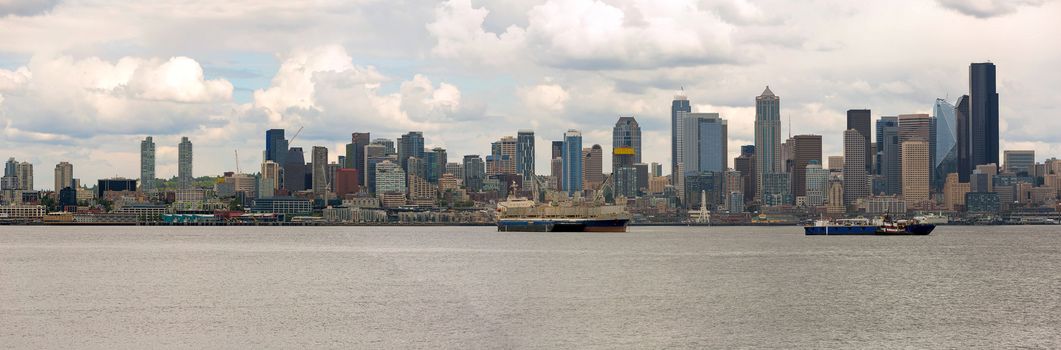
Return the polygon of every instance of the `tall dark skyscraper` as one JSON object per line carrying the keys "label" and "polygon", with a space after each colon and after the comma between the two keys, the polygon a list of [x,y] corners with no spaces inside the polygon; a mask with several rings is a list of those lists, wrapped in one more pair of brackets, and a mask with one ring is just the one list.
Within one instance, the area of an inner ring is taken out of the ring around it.
{"label": "tall dark skyscraper", "polygon": [[291,147],[285,157],[285,163],[283,164],[284,172],[284,187],[291,192],[296,192],[308,189],[306,178],[308,172],[304,158],[304,150],[300,147]]}
{"label": "tall dark skyscraper", "polygon": [[524,185],[530,188],[530,181],[534,181],[535,173],[535,136],[533,131],[529,130],[521,130],[517,132],[516,142],[515,165],[517,174],[523,175]]}
{"label": "tall dark skyscraper", "polygon": [[959,182],[969,182],[972,171],[974,167],[971,160],[971,155],[969,109],[969,95],[963,95],[958,101],[955,107],[955,118],[957,126],[957,161],[958,163],[957,170],[959,177]]}
{"label": "tall dark skyscraper", "polygon": [[561,158],[562,156],[563,145],[563,141],[552,141],[551,146],[551,158],[554,159]]}
{"label": "tall dark skyscraper", "polygon": [[865,163],[867,173],[872,173],[873,160],[872,156],[872,148],[870,144],[872,139],[871,128],[871,111],[868,109],[854,109],[847,111],[847,129],[853,129],[859,132],[866,139],[865,144]]}
{"label": "tall dark skyscraper", "polygon": [[999,96],[996,89],[996,66],[992,63],[974,63],[970,65],[969,76],[969,133],[971,149],[971,166],[987,164],[999,164]]}
{"label": "tall dark skyscraper", "polygon": [[370,133],[366,132],[362,133],[355,133],[357,132],[351,134],[351,143],[347,144],[345,148],[345,164],[340,164],[345,168],[358,170],[358,174],[365,174],[365,167],[364,163],[365,159],[364,152],[364,147],[371,143]]}
{"label": "tall dark skyscraper", "polygon": [[285,138],[285,130],[281,129],[270,129],[266,131],[266,148],[264,158],[266,160],[270,160],[282,165],[285,163],[285,159],[288,151],[288,142]]}
{"label": "tall dark skyscraper", "polygon": [[750,202],[756,197],[757,180],[755,154],[755,145],[744,145],[740,147],[741,153],[738,157],[734,159],[734,169],[741,173],[741,177],[743,182],[743,193],[745,202]]}
{"label": "tall dark skyscraper", "polygon": [[691,113],[691,106],[683,90],[683,92],[675,96],[671,108],[671,164],[672,184],[677,184],[679,175],[677,175],[679,158],[678,157],[679,152],[678,150],[679,124],[681,121],[679,118],[679,112]]}
{"label": "tall dark skyscraper", "polygon": [[767,86],[761,95],[756,98],[755,142],[756,153],[757,193],[763,197],[764,177],[768,174],[774,174],[783,173],[782,167],[780,107],[780,97],[774,94]]}

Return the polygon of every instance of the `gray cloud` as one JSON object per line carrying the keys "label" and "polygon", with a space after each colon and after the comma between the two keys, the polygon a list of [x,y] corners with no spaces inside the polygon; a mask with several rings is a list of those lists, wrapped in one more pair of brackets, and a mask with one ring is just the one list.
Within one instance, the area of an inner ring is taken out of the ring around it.
{"label": "gray cloud", "polygon": [[0,0],[0,17],[9,15],[20,16],[32,16],[44,13],[55,7],[60,1],[58,0]]}
{"label": "gray cloud", "polygon": [[1016,12],[1019,8],[1024,6],[1033,7],[1041,6],[1046,0],[937,0],[938,3],[945,8],[970,16],[981,18],[989,18],[1007,15]]}

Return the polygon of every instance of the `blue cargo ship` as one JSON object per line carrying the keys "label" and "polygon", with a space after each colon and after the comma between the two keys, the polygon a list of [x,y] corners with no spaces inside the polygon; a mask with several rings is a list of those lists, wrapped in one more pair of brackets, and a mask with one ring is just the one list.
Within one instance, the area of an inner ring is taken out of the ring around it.
{"label": "blue cargo ship", "polygon": [[936,225],[930,224],[920,223],[916,221],[904,220],[893,221],[886,219],[880,219],[875,222],[862,218],[857,219],[841,219],[833,221],[825,220],[816,220],[813,225],[805,226],[805,235],[929,235],[934,229]]}

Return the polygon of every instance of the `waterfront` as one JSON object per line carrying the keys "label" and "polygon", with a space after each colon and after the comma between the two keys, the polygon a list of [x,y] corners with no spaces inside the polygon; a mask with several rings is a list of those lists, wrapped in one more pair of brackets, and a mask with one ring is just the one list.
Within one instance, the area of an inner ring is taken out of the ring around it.
{"label": "waterfront", "polygon": [[48,227],[10,226],[0,230],[0,348],[23,348],[666,348],[948,348],[1061,347],[1061,232],[1054,226],[941,227],[926,237],[805,237],[799,227],[632,227],[628,233],[500,233],[489,227]]}

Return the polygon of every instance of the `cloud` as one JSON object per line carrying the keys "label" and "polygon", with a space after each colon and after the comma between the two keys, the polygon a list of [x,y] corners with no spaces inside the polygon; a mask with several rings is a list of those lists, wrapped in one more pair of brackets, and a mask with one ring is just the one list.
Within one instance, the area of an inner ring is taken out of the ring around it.
{"label": "cloud", "polygon": [[50,10],[60,2],[57,0],[0,0],[0,18],[7,15],[24,16],[31,16],[40,14]]}
{"label": "cloud", "polygon": [[0,70],[0,92],[4,93],[4,101],[0,108],[0,120],[9,127],[21,131],[82,137],[103,134],[168,133],[186,130],[200,124],[210,124],[212,115],[220,112],[216,107],[231,100],[232,84],[222,79],[205,79],[198,63],[190,58],[176,57],[165,61],[153,58],[124,57],[112,63],[94,56],[80,59],[41,56],[33,58],[28,65],[14,71]]}
{"label": "cloud", "polygon": [[967,15],[983,19],[1007,15],[1016,12],[1019,8],[1024,6],[1033,7],[1041,6],[1046,0],[936,0],[943,7]]}
{"label": "cloud", "polygon": [[[695,1],[677,1],[661,2],[641,0],[614,6],[598,0],[550,0],[531,9],[528,14],[526,29],[511,25],[501,35],[485,31],[481,25],[489,12],[484,8],[473,8],[468,0],[451,0],[437,6],[435,20],[427,25],[428,31],[437,40],[432,52],[439,57],[475,60],[486,63],[511,63],[513,57],[530,60],[553,67],[591,70],[602,69],[657,67],[663,65],[689,65],[731,62],[736,58],[731,37],[735,27],[711,10],[701,9]],[[730,16],[753,18],[757,16],[752,5],[744,3],[729,10]]]}

